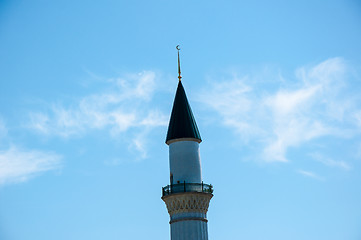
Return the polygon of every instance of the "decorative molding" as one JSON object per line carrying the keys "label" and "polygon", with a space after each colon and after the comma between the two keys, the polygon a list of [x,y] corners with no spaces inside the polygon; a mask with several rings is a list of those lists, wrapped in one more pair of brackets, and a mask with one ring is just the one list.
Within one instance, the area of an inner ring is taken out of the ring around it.
{"label": "decorative molding", "polygon": [[208,221],[207,219],[198,217],[199,218],[195,217],[191,217],[187,218],[183,218],[172,220],[168,223],[171,224],[176,222],[185,221],[190,221],[192,220],[195,221],[193,220],[198,221],[202,221],[207,223]]}
{"label": "decorative molding", "polygon": [[171,216],[178,213],[197,212],[206,214],[208,210],[210,200],[213,196],[214,195],[210,193],[190,192],[184,192],[186,193],[181,193],[173,194],[162,197],[162,199],[166,204],[168,212]]}
{"label": "decorative molding", "polygon": [[201,140],[196,138],[179,138],[175,139],[172,139],[167,141],[166,144],[169,145],[175,142],[186,141],[192,141],[196,142],[201,143]]}

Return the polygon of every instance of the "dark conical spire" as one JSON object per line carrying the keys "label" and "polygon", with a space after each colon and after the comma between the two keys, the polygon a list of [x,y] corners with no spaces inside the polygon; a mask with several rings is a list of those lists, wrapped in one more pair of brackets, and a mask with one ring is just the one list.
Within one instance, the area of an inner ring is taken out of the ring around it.
{"label": "dark conical spire", "polygon": [[200,143],[202,141],[200,135],[196,122],[189,104],[181,81],[179,81],[174,101],[170,120],[167,134],[166,143],[169,144],[173,142],[173,140],[182,139],[187,139],[199,142]]}
{"label": "dark conical spire", "polygon": [[179,81],[174,101],[166,139],[166,144],[169,144],[179,139],[196,141],[200,143],[202,141],[200,135],[197,125],[195,120],[190,106],[187,99],[185,91],[182,85],[181,78],[180,60],[179,53],[180,48],[177,44],[176,48],[178,51],[178,77]]}

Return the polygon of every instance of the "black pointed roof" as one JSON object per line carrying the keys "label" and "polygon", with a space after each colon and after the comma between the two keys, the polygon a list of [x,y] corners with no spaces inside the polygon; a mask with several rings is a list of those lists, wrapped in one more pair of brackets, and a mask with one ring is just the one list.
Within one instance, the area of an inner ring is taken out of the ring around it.
{"label": "black pointed roof", "polygon": [[200,143],[202,141],[200,135],[197,125],[190,106],[187,99],[185,91],[182,85],[181,81],[179,81],[174,101],[170,120],[167,134],[166,143],[170,144],[173,140],[185,138],[190,139],[196,141]]}

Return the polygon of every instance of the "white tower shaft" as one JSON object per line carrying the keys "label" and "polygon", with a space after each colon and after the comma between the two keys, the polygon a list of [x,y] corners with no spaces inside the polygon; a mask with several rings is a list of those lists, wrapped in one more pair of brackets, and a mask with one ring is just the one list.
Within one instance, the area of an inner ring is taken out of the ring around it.
{"label": "white tower shaft", "polygon": [[170,184],[185,183],[183,182],[190,183],[202,183],[201,170],[201,163],[199,149],[199,143],[194,141],[178,141],[170,144],[169,147],[170,176]]}

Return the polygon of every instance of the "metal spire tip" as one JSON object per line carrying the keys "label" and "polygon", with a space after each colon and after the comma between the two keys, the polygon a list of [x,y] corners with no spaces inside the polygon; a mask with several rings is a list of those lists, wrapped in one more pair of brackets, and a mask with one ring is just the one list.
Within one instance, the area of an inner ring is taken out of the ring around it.
{"label": "metal spire tip", "polygon": [[176,48],[178,52],[178,77],[179,81],[181,81],[181,77],[182,79],[181,75],[180,60],[179,52],[180,50],[179,45],[177,45]]}

